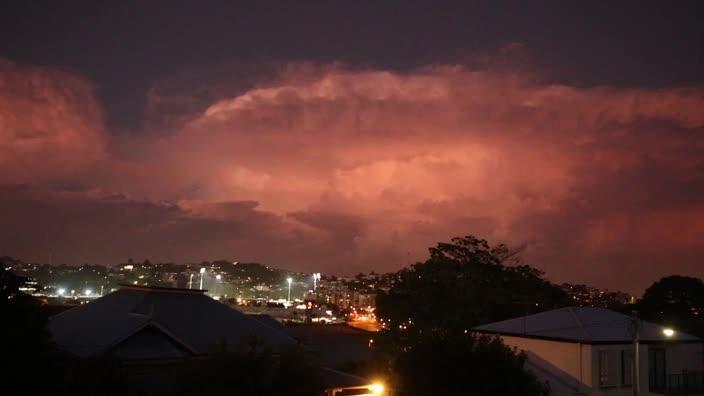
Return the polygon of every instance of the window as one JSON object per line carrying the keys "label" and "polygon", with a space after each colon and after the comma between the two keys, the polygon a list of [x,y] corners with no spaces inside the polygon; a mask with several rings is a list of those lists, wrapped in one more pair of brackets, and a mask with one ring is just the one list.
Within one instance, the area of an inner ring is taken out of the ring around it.
{"label": "window", "polygon": [[633,382],[634,370],[633,362],[634,358],[633,355],[633,351],[629,350],[621,350],[621,386],[632,386]]}
{"label": "window", "polygon": [[619,377],[620,366],[619,361],[620,354],[618,350],[604,350],[599,352],[599,384],[601,388],[615,387],[619,385],[620,378]]}
{"label": "window", "polygon": [[652,392],[662,392],[665,390],[666,380],[666,363],[665,350],[661,348],[649,348],[648,354],[649,374],[649,390]]}

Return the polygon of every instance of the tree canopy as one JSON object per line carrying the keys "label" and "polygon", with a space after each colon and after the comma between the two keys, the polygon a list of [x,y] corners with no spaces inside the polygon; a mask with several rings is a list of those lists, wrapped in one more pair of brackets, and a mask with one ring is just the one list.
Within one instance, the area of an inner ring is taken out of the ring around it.
{"label": "tree canopy", "polygon": [[[41,308],[40,303],[34,298],[20,291],[21,279],[12,273],[0,267],[0,315],[3,319],[3,324],[0,328],[0,340],[4,357],[9,364],[4,367],[3,373],[9,382],[25,387],[31,383],[35,391],[39,393],[52,389],[58,380],[58,364],[57,360],[58,352],[54,347],[48,327],[48,318]],[[35,380],[40,377],[42,381]]]}
{"label": "tree canopy", "polygon": [[477,395],[546,395],[546,389],[532,374],[524,369],[525,357],[504,345],[499,338],[478,337],[472,334],[471,328],[477,325],[568,305],[570,300],[562,289],[546,280],[540,270],[521,264],[519,252],[502,245],[490,246],[487,241],[470,235],[431,247],[429,259],[401,270],[396,275],[396,280],[388,293],[380,293],[377,298],[377,314],[384,322],[384,331],[380,334],[377,352],[386,366],[395,388],[400,394],[417,395],[433,394],[440,395],[470,394]]}
{"label": "tree canopy", "polygon": [[637,305],[640,316],[644,319],[657,323],[668,325],[678,330],[702,337],[704,337],[704,282],[698,278],[674,275],[662,278],[648,288]]}
{"label": "tree canopy", "polygon": [[475,337],[468,333],[438,337],[434,335],[418,339],[413,347],[400,352],[393,360],[394,394],[414,396],[429,395],[526,396],[548,395],[546,386],[538,381],[532,373],[524,369],[526,357],[506,346],[497,337]]}
{"label": "tree canopy", "polygon": [[460,333],[474,326],[568,305],[570,299],[562,289],[546,280],[541,271],[520,263],[519,252],[502,245],[490,246],[487,241],[471,236],[454,238],[451,243],[441,243],[430,249],[430,258],[424,262],[415,264],[398,272],[397,280],[388,293],[380,293],[377,299],[377,311],[391,332],[402,332],[412,334],[419,331],[430,332],[451,332]]}

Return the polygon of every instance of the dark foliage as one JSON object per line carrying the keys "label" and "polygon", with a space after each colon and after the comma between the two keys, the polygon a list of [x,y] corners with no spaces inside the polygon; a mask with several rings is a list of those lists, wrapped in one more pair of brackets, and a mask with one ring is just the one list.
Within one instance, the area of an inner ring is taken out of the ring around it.
{"label": "dark foliage", "polygon": [[286,395],[299,396],[320,394],[323,388],[319,370],[316,365],[306,359],[306,355],[301,350],[292,350],[276,355],[265,353],[252,353],[220,352],[206,359],[187,362],[175,370],[170,395],[183,395],[204,394],[216,396],[249,396]]}
{"label": "dark foliage", "polygon": [[704,337],[704,284],[701,279],[697,278],[681,276],[667,276],[656,282],[647,289],[637,306],[641,318],[656,323],[671,326],[679,331],[683,331],[697,336]]}
{"label": "dark foliage", "polygon": [[[50,333],[47,325],[48,319],[37,300],[19,290],[22,280],[13,274],[0,268],[0,313],[3,323],[0,327],[0,340],[3,357],[8,364],[3,366],[3,375],[6,387],[15,385],[19,389],[25,389],[29,384],[33,391],[40,395],[56,388],[61,377],[60,360],[60,355],[52,343]],[[41,381],[36,380],[41,377]]]}
{"label": "dark foliage", "polygon": [[472,335],[471,328],[477,325],[569,305],[569,298],[562,289],[544,279],[541,271],[520,263],[519,251],[509,249],[504,245],[491,246],[484,240],[468,236],[453,239],[451,243],[441,243],[430,249],[430,259],[400,271],[396,282],[389,292],[380,294],[377,299],[377,315],[384,320],[385,330],[376,337],[378,341],[376,361],[373,365],[385,368],[393,386],[399,394],[414,395],[448,395],[467,394],[483,396],[494,395],[544,395],[546,391],[533,375],[524,369],[525,357],[508,348],[497,338],[479,338]]}
{"label": "dark foliage", "polygon": [[477,325],[569,305],[569,298],[562,289],[544,279],[541,271],[526,265],[520,265],[517,253],[502,245],[491,247],[486,241],[469,236],[462,238],[454,238],[451,243],[442,243],[430,250],[431,257],[426,261],[401,270],[398,274],[398,280],[388,293],[381,293],[377,299],[377,313],[389,326],[389,331],[413,335],[418,331],[431,332],[449,332],[460,333]]}
{"label": "dark foliage", "polygon": [[442,337],[431,336],[422,338],[413,346],[397,355],[393,363],[393,371],[396,378],[396,394],[411,395],[474,395],[478,396],[547,395],[547,388],[536,380],[533,374],[524,370],[525,356],[518,354],[503,344],[498,338],[474,337],[468,334]]}

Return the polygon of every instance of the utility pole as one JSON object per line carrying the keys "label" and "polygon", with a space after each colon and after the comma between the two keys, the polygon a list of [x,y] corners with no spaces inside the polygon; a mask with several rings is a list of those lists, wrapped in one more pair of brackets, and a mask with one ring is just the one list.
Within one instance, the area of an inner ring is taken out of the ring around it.
{"label": "utility pole", "polygon": [[632,386],[633,392],[633,396],[640,396],[640,367],[639,348],[640,326],[640,322],[638,316],[638,311],[634,310],[632,313],[632,333],[634,353],[633,364],[633,382]]}

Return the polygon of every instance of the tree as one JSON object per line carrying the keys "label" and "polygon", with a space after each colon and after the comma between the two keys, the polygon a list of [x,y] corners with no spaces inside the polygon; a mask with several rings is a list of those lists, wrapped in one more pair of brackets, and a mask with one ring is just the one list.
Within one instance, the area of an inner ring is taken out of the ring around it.
{"label": "tree", "polygon": [[417,263],[399,272],[397,281],[388,293],[380,293],[377,298],[377,315],[383,319],[392,333],[402,333],[403,338],[410,338],[419,332],[462,333],[473,326],[569,305],[569,298],[561,288],[545,280],[541,271],[526,265],[521,265],[518,251],[508,249],[505,245],[490,246],[487,241],[471,236],[454,238],[451,243],[441,243],[430,249],[430,258],[422,263]]}
{"label": "tree", "polygon": [[517,353],[503,344],[498,337],[475,337],[468,334],[441,337],[433,336],[422,338],[412,347],[398,354],[393,362],[394,384],[394,393],[412,396],[419,395],[438,395],[515,396],[548,395],[547,388],[537,380],[532,373],[524,369],[525,355]]}
{"label": "tree", "polygon": [[32,384],[34,391],[40,394],[55,388],[61,372],[58,361],[59,352],[54,348],[48,326],[48,319],[37,300],[19,290],[22,280],[12,273],[0,267],[0,316],[4,322],[0,329],[0,340],[3,357],[8,364],[4,365],[3,375],[7,380],[6,385],[15,383],[18,389]]}
{"label": "tree", "polygon": [[561,288],[545,280],[541,271],[520,263],[520,250],[512,250],[504,245],[490,246],[487,241],[471,236],[455,238],[449,243],[441,243],[430,249],[430,259],[401,270],[396,275],[396,281],[387,293],[380,293],[377,298],[377,314],[383,321],[385,329],[377,337],[377,363],[386,368],[397,393],[412,395],[438,394],[507,395],[546,395],[546,389],[533,375],[524,369],[525,357],[504,345],[499,338],[475,337],[470,329],[477,325],[568,305],[570,299]]}
{"label": "tree", "polygon": [[676,275],[662,278],[649,287],[645,292],[641,300],[636,304],[642,318],[653,322],[671,326],[677,330],[690,333],[699,336],[704,336],[704,284],[701,279],[697,278]]}
{"label": "tree", "polygon": [[299,349],[287,350],[275,355],[267,351],[256,351],[257,345],[251,344],[249,352],[228,351],[226,346],[207,358],[186,361],[175,369],[173,378],[168,382],[170,389],[164,394],[177,395],[185,395],[204,394],[218,396],[236,396],[301,395],[315,395],[321,393],[323,386],[319,368],[306,360],[304,352]]}

